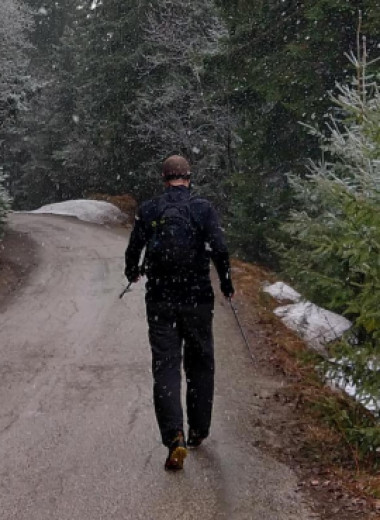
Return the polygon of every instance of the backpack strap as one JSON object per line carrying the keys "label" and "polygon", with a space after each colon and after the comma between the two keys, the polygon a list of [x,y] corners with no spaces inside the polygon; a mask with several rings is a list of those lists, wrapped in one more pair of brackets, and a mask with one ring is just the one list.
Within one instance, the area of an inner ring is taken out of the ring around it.
{"label": "backpack strap", "polygon": [[171,203],[166,201],[163,196],[159,198],[157,205],[157,209],[155,212],[154,218],[150,220],[148,225],[149,233],[154,235],[156,231],[162,217],[165,212],[171,205],[184,206],[188,206],[190,224],[191,223],[201,236],[202,230],[196,219],[194,217],[191,210],[191,202],[194,200],[200,198],[196,195],[190,195],[190,197],[181,201]]}
{"label": "backpack strap", "polygon": [[158,214],[156,220],[159,222],[166,210],[172,206],[181,207],[187,207],[190,221],[193,222],[194,219],[193,219],[191,211],[190,204],[191,197],[188,199],[186,199],[174,202],[170,202],[164,201],[164,199],[160,200],[158,206]]}

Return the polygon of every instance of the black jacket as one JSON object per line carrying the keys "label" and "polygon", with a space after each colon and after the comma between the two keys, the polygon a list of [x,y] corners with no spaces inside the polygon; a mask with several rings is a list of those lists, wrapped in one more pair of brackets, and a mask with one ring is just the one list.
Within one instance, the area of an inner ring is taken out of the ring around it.
{"label": "black jacket", "polygon": [[184,273],[165,273],[151,268],[147,274],[148,278],[146,300],[155,302],[166,301],[177,303],[205,303],[213,301],[213,293],[210,278],[210,258],[214,263],[218,273],[222,292],[227,296],[231,295],[234,291],[231,280],[229,256],[217,215],[215,210],[207,200],[196,197],[190,197],[190,190],[184,186],[171,186],[166,189],[164,194],[154,199],[144,202],[137,211],[135,223],[125,255],[126,266],[125,273],[129,281],[133,281],[139,276],[139,262],[142,251],[152,236],[152,224],[159,216],[159,209],[162,205],[163,199],[168,203],[186,199],[189,200],[191,216],[199,230],[202,246],[197,257],[197,261],[191,270]]}

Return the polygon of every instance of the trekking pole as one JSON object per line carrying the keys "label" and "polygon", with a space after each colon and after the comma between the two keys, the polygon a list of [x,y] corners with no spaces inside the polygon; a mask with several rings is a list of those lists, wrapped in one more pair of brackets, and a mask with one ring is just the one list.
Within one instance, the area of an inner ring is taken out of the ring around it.
{"label": "trekking pole", "polygon": [[130,289],[133,283],[137,283],[139,281],[140,277],[144,275],[145,273],[145,257],[142,265],[138,268],[139,275],[136,279],[136,280],[131,281],[119,296],[120,299],[122,299],[127,292],[129,292]]}
{"label": "trekking pole", "polygon": [[129,291],[131,287],[133,282],[130,282],[127,286],[119,296],[119,297],[121,300],[128,291],[129,293]]}
{"label": "trekking pole", "polygon": [[229,302],[237,323],[242,336],[252,361],[254,364],[255,360],[253,354],[252,354],[248,339],[239,318],[237,309],[234,305],[232,301],[232,297],[228,298]]}

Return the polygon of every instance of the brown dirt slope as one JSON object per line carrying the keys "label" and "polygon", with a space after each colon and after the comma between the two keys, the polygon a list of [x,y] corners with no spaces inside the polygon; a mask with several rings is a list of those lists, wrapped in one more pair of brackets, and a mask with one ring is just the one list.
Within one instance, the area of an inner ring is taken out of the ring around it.
{"label": "brown dirt slope", "polygon": [[9,301],[17,290],[25,280],[33,268],[37,263],[37,248],[35,243],[31,240],[27,234],[18,233],[6,228],[5,234],[0,244],[0,309],[4,301]]}
{"label": "brown dirt slope", "polygon": [[318,505],[317,509],[323,519],[340,519],[343,514],[346,520],[380,519],[380,475],[368,464],[358,462],[356,453],[345,441],[344,436],[326,424],[319,412],[320,403],[329,402],[342,409],[357,405],[350,399],[323,386],[316,376],[310,352],[302,340],[285,326],[272,312],[279,303],[262,291],[264,283],[276,281],[274,274],[264,268],[234,260],[233,265],[233,278],[237,290],[236,299],[240,319],[246,331],[257,371],[282,379],[281,391],[263,401],[261,426],[264,430],[273,432],[276,443],[270,436],[258,443],[295,470],[300,477],[300,489],[307,490]]}

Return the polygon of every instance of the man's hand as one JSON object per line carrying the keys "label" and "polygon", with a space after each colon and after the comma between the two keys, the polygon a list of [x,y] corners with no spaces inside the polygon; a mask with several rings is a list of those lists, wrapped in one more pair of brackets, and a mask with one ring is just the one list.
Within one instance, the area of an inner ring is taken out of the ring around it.
{"label": "man's hand", "polygon": [[235,293],[234,288],[229,278],[227,280],[222,283],[221,283],[220,287],[223,294],[226,299],[232,299]]}
{"label": "man's hand", "polygon": [[130,283],[136,283],[139,281],[140,277],[139,269],[138,268],[134,269],[128,269],[126,266],[124,273]]}

